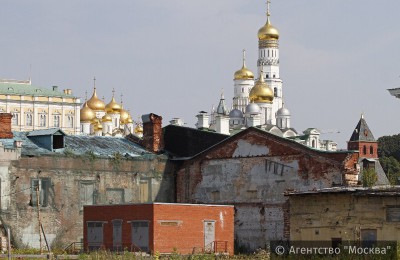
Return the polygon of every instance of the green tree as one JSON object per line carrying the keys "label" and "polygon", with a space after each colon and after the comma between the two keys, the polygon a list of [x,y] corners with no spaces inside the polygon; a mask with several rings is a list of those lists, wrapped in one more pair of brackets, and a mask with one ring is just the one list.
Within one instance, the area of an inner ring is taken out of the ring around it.
{"label": "green tree", "polygon": [[400,162],[397,160],[392,156],[388,157],[384,157],[380,158],[380,162],[384,170],[385,171],[391,185],[396,185],[400,176]]}
{"label": "green tree", "polygon": [[365,168],[367,169],[363,169],[362,174],[362,181],[363,187],[371,187],[377,182],[378,178],[377,173],[376,173],[374,168]]}

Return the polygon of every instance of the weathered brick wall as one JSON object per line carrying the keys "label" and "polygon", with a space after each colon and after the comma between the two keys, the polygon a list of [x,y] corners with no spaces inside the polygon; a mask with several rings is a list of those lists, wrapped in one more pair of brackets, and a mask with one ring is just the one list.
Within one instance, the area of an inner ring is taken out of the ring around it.
{"label": "weathered brick wall", "polygon": [[212,150],[196,157],[184,164],[177,174],[177,202],[201,203],[234,204],[237,211],[235,217],[235,228],[236,242],[245,250],[251,251],[260,247],[264,247],[272,240],[288,239],[289,235],[288,207],[287,200],[284,196],[284,191],[295,190],[301,191],[319,189],[343,184],[343,177],[347,173],[355,173],[354,164],[358,154],[320,152],[278,137],[270,137],[258,132],[247,132],[247,134],[219,145]]}
{"label": "weathered brick wall", "polygon": [[[360,241],[360,231],[363,229],[376,229],[378,241],[399,241],[399,236],[400,222],[396,221],[392,222],[387,221],[386,214],[387,207],[398,207],[398,196],[379,196],[369,195],[353,196],[351,192],[341,193],[325,193],[302,195],[289,196],[291,216],[290,220],[291,224],[290,239],[296,241],[330,241],[334,238],[341,238],[344,243],[356,241]],[[372,191],[376,194],[380,191]]]}
{"label": "weathered brick wall", "polygon": [[54,245],[60,247],[79,240],[83,237],[82,222],[82,207],[83,185],[88,184],[92,185],[95,203],[100,204],[118,203],[122,198],[124,203],[141,202],[141,192],[140,188],[144,179],[148,184],[148,196],[152,201],[165,202],[174,202],[174,179],[173,175],[174,167],[169,164],[166,158],[159,156],[147,159],[143,158],[128,159],[104,159],[87,157],[49,156],[24,157],[17,161],[13,162],[9,171],[10,175],[10,207],[2,215],[2,221],[11,228],[16,246],[21,247],[26,246],[35,247],[39,246],[37,218],[37,207],[31,203],[32,190],[31,192],[32,179],[39,178],[49,178],[51,183],[48,192],[48,206],[40,208],[41,219],[48,241]]}
{"label": "weathered brick wall", "polygon": [[8,139],[13,138],[13,135],[11,131],[11,124],[12,114],[8,113],[0,113],[0,139]]}

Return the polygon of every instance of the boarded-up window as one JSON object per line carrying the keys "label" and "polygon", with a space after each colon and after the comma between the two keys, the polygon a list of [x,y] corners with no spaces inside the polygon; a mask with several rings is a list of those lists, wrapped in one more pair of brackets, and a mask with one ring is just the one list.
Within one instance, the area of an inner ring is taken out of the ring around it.
{"label": "boarded-up window", "polygon": [[140,181],[140,202],[151,202],[151,179],[143,179],[141,180]]}
{"label": "boarded-up window", "polygon": [[220,192],[218,191],[212,191],[211,193],[212,201],[215,202],[219,200],[220,200]]}
{"label": "boarded-up window", "polygon": [[388,206],[386,209],[386,221],[391,222],[400,222],[400,206]]}
{"label": "boarded-up window", "polygon": [[[50,178],[40,178],[38,179],[31,179],[31,206],[37,206],[37,194],[39,194],[39,200],[40,206],[44,207],[48,206],[48,204],[49,190],[51,186],[51,182]],[[39,189],[38,191],[36,190]]]}
{"label": "boarded-up window", "polygon": [[257,199],[258,197],[258,191],[256,190],[247,190],[246,198],[249,199]]}
{"label": "boarded-up window", "polygon": [[123,203],[125,202],[124,197],[124,189],[113,189],[109,188],[106,190],[106,194],[107,202],[110,204],[118,204]]}
{"label": "boarded-up window", "polygon": [[83,181],[81,182],[80,183],[80,203],[82,208],[83,206],[84,205],[91,205],[95,204],[95,186],[94,182],[90,181]]}

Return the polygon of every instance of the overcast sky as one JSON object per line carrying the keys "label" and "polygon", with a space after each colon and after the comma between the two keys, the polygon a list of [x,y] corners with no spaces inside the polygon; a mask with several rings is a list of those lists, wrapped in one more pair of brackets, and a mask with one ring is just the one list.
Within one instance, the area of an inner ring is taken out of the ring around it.
{"label": "overcast sky", "polygon": [[[183,118],[189,127],[194,127],[195,115],[201,110],[210,111],[213,104],[217,105],[222,88],[230,108],[233,95],[233,73],[241,67],[242,49],[247,49],[247,66],[256,74],[257,50],[258,46],[257,31],[265,22],[266,0],[147,0],[137,1],[133,0],[117,1],[92,0],[46,1],[3,0],[0,12],[0,78],[27,79],[31,76],[33,85],[44,87],[58,85],[61,89],[71,88],[74,94],[84,99],[86,90],[91,95],[95,75],[99,97],[105,96],[107,104],[115,87],[118,102],[123,92],[124,107],[131,111],[133,119],[150,112],[161,115],[165,126],[174,117]],[[321,137],[338,141],[339,147],[344,148],[362,112],[375,137],[400,133],[400,101],[389,94],[386,89],[400,86],[400,0],[379,1],[367,0],[273,0],[271,6],[271,22],[280,30],[280,69],[286,106],[292,114],[292,125],[299,133],[309,127],[316,127],[323,131],[340,130],[338,134],[325,134]]]}

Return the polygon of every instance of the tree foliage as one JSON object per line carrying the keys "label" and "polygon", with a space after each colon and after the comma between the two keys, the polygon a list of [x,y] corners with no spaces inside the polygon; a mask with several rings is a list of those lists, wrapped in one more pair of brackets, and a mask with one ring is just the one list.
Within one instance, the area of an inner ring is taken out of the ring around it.
{"label": "tree foliage", "polygon": [[398,135],[388,136],[383,136],[379,138],[378,139],[378,153],[379,157],[389,157],[391,156],[400,161],[400,134],[396,134]]}
{"label": "tree foliage", "polygon": [[400,134],[390,136],[383,136],[378,139],[378,153],[381,164],[390,182],[390,184],[394,185],[398,184],[398,181],[400,177]]}
{"label": "tree foliage", "polygon": [[367,168],[362,171],[362,181],[363,187],[372,187],[377,182],[378,178],[377,173],[376,173],[374,168]]}

